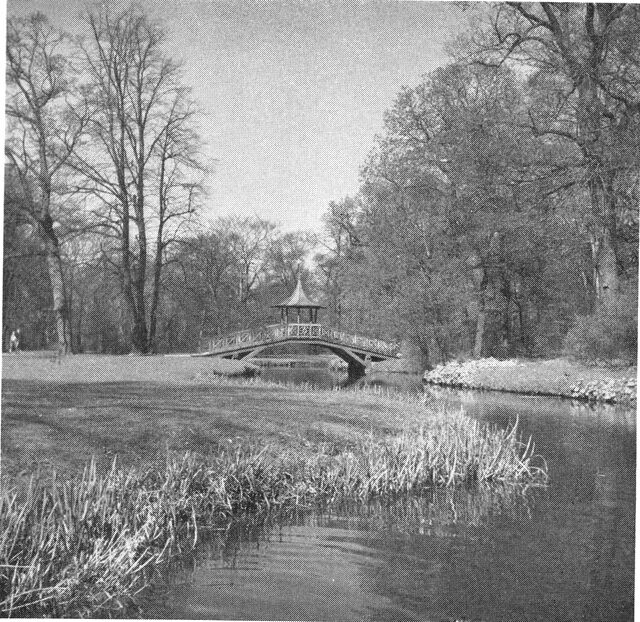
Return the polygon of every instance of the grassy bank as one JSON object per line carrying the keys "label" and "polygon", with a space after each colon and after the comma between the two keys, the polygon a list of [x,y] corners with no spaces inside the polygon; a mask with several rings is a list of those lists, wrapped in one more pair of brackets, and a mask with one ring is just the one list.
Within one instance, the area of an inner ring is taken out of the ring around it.
{"label": "grassy bank", "polygon": [[546,476],[531,444],[521,444],[516,432],[487,427],[461,414],[428,409],[418,397],[385,397],[374,391],[341,392],[292,389],[259,380],[228,379],[193,366],[212,363],[209,359],[177,359],[149,357],[71,357],[60,364],[69,368],[55,378],[45,365],[30,365],[31,358],[15,356],[3,370],[2,427],[3,496],[0,505],[0,596],[4,615],[88,615],[124,604],[144,585],[147,569],[169,557],[181,543],[190,547],[203,527],[253,510],[344,499],[366,499],[436,488],[543,484]]}
{"label": "grassy bank", "polygon": [[411,423],[423,421],[431,416],[416,398],[384,399],[376,392],[318,391],[309,386],[293,389],[263,381],[211,378],[197,385],[172,386],[150,382],[86,383],[56,383],[37,380],[4,380],[2,399],[2,474],[26,478],[40,465],[55,469],[66,476],[76,473],[95,455],[99,458],[99,467],[104,467],[116,453],[125,466],[161,462],[167,451],[193,451],[208,455],[245,439],[253,439],[267,445],[282,446],[301,452],[314,452],[320,445],[354,442],[373,432],[377,435],[398,432]]}
{"label": "grassy bank", "polygon": [[45,483],[41,477],[32,478],[26,489],[5,492],[0,502],[0,609],[5,615],[54,616],[82,616],[122,606],[144,586],[146,566],[161,562],[187,538],[195,545],[199,529],[243,512],[274,507],[418,492],[425,488],[484,484],[544,484],[547,478],[542,464],[536,464],[533,445],[519,442],[515,429],[507,431],[489,427],[461,415],[442,415],[426,427],[390,437],[370,437],[345,447],[325,447],[311,454],[263,448],[237,446],[206,458],[189,453],[169,456],[163,468],[118,469],[115,459],[109,473],[99,476],[94,460],[81,477]]}
{"label": "grassy bank", "polygon": [[462,362],[450,362],[424,374],[424,380],[430,383],[446,386],[511,392],[532,395],[544,395],[610,402],[636,402],[637,369],[629,367],[617,367],[589,366],[566,359],[558,359],[543,361],[481,359]]}

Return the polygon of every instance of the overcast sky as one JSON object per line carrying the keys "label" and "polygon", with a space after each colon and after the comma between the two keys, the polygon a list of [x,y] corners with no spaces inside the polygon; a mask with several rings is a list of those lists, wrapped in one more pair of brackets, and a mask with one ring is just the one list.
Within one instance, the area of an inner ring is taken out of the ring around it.
{"label": "overcast sky", "polygon": [[[382,130],[383,114],[403,85],[416,85],[421,75],[446,62],[442,45],[466,23],[466,15],[451,4],[435,2],[218,2],[209,0],[157,0],[142,3],[152,16],[163,20],[170,33],[170,55],[184,60],[185,76],[204,114],[201,130],[209,157],[219,160],[210,182],[207,211],[213,215],[256,214],[280,222],[287,230],[317,228],[329,202],[354,193],[358,187],[358,172],[372,146],[374,135]],[[8,14],[24,14],[41,9],[56,26],[79,33],[77,18],[85,4],[82,0],[9,0]]]}

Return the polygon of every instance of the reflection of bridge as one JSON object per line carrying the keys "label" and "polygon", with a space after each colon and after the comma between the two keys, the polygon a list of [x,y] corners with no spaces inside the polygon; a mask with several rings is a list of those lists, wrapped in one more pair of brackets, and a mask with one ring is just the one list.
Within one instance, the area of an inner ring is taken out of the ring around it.
{"label": "reflection of bridge", "polygon": [[200,356],[217,356],[223,358],[251,358],[264,350],[281,344],[298,343],[320,346],[329,350],[348,363],[350,377],[362,376],[371,362],[377,362],[398,357],[399,345],[372,338],[348,334],[317,323],[282,323],[261,328],[241,331],[222,337],[203,340],[200,345]]}

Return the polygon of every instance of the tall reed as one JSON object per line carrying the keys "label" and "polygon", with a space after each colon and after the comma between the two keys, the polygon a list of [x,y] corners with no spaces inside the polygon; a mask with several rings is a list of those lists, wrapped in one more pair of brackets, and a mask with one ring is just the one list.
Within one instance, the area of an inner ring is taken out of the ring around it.
{"label": "tall reed", "polygon": [[211,525],[245,511],[350,499],[360,500],[423,490],[485,484],[544,485],[548,478],[543,460],[536,458],[532,441],[521,443],[515,427],[504,431],[458,414],[436,417],[430,424],[395,436],[376,437],[372,435],[351,443],[348,447],[323,446],[311,455],[279,448],[231,447],[207,458],[192,453],[168,455],[165,464],[144,469],[123,469],[114,460],[109,471],[100,475],[93,459],[79,478],[62,481],[54,473],[49,481],[35,475],[26,487],[5,491],[0,498],[0,610],[4,615],[55,616],[82,616],[125,606],[144,585],[145,567],[160,562],[185,543],[196,544],[202,525]]}

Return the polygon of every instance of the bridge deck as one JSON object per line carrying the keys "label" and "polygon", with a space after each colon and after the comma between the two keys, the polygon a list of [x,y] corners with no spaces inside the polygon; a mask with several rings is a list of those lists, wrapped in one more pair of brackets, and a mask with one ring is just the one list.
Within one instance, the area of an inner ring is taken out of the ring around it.
{"label": "bridge deck", "polygon": [[386,342],[381,340],[345,333],[320,324],[305,323],[271,325],[258,329],[252,329],[241,331],[222,337],[204,340],[201,344],[200,355],[230,355],[236,353],[245,352],[254,348],[294,341],[324,345],[328,344],[352,349],[366,355],[381,359],[397,358],[399,349],[398,344]]}

